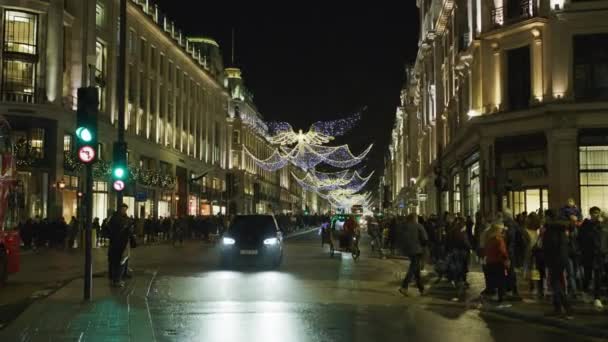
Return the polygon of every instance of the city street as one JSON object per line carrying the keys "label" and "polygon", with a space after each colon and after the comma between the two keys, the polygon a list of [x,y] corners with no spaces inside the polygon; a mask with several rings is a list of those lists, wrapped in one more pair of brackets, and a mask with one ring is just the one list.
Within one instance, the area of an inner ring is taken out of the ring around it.
{"label": "city street", "polygon": [[[140,248],[140,259],[134,258],[133,265],[136,273],[156,274],[145,282],[134,287],[140,287],[148,294],[147,307],[148,313],[132,320],[151,320],[145,324],[151,337],[159,341],[403,341],[461,340],[466,341],[595,341],[563,331],[505,319],[435,297],[432,292],[430,297],[420,298],[416,295],[406,298],[397,293],[398,284],[395,275],[406,263],[401,260],[383,260],[370,256],[369,248],[364,245],[360,261],[353,261],[350,255],[338,255],[330,260],[326,246],[322,250],[317,234],[313,232],[286,240],[285,262],[279,270],[248,268],[223,270],[218,267],[217,249],[197,242],[188,243],[183,247],[159,246]],[[62,295],[43,300],[39,307],[32,307],[13,323],[0,332],[2,341],[26,340],[72,340],[65,336],[78,336],[77,340],[114,341],[118,335],[133,341],[144,340],[144,335],[134,333],[133,325],[123,326],[114,321],[109,329],[96,330],[92,327],[107,313],[94,311],[71,318],[79,323],[63,322],[64,326],[44,326],[49,318],[39,318],[36,324],[28,318],[35,313],[44,317],[60,305],[70,302],[78,302],[81,297],[81,287],[59,291]],[[128,299],[123,306],[112,306],[112,315],[132,315]],[[96,278],[94,286],[98,289],[108,289],[107,282],[102,278]],[[96,295],[99,311],[107,300]],[[107,296],[115,304],[121,295],[115,293]]]}
{"label": "city street", "polygon": [[204,341],[400,341],[570,341],[592,341],[564,332],[481,314],[476,310],[467,310],[461,306],[435,300],[420,302],[416,296],[404,298],[396,291],[398,284],[393,274],[405,265],[403,261],[381,259],[370,257],[370,250],[364,246],[360,261],[353,261],[350,255],[339,255],[330,260],[326,247],[321,249],[318,238],[314,233],[288,240],[284,265],[277,271],[243,269],[226,271],[217,269],[216,259],[212,251],[189,250],[187,260],[181,265],[168,265],[161,267],[151,288],[150,309],[155,335],[158,340],[177,341],[199,340]]}

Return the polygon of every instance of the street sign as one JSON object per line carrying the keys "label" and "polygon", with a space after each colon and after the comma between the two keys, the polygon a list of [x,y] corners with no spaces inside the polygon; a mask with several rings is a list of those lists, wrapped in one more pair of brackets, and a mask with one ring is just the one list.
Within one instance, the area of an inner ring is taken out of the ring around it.
{"label": "street sign", "polygon": [[84,163],[88,163],[92,162],[95,158],[96,154],[95,150],[92,146],[86,145],[80,148],[78,152],[78,156],[80,161]]}
{"label": "street sign", "polygon": [[427,201],[428,195],[424,193],[420,193],[419,195],[418,193],[418,201],[423,202]]}
{"label": "street sign", "polygon": [[147,199],[147,193],[144,191],[137,191],[135,195],[135,200],[139,202],[145,202]]}
{"label": "street sign", "polygon": [[120,180],[116,180],[115,182],[114,180],[113,186],[114,190],[119,192],[124,190],[125,186],[125,185],[124,181]]}

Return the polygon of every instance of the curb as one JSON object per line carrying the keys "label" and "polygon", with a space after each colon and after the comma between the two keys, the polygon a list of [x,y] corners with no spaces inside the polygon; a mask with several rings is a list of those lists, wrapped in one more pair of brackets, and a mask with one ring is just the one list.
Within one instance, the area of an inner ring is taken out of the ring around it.
{"label": "curb", "polygon": [[529,314],[507,309],[487,308],[483,307],[478,310],[482,312],[490,313],[506,317],[525,321],[531,323],[535,323],[562,329],[570,331],[582,335],[599,338],[608,338],[608,330],[593,328],[563,320],[550,318],[534,314]]}

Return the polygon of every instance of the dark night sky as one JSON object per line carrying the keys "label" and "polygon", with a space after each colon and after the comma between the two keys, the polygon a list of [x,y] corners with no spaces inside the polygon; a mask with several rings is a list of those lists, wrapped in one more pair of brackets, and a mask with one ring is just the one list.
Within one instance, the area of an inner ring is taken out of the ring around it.
{"label": "dark night sky", "polygon": [[340,142],[350,143],[354,153],[360,152],[366,142],[376,144],[369,158],[368,167],[380,171],[389,140],[404,73],[404,65],[413,61],[417,49],[418,15],[414,0],[384,1],[382,5],[367,1],[357,5],[353,0],[340,6],[335,0],[316,4],[309,2],[272,2],[252,1],[245,5],[228,1],[187,1],[171,0],[159,0],[159,6],[186,34],[211,36],[220,42],[226,64],[230,63],[231,28],[236,30],[236,62],[242,69],[247,87],[254,93],[256,105],[267,121],[288,121],[296,128],[306,128],[315,121],[337,118],[348,115],[364,106],[368,107],[359,126]]}

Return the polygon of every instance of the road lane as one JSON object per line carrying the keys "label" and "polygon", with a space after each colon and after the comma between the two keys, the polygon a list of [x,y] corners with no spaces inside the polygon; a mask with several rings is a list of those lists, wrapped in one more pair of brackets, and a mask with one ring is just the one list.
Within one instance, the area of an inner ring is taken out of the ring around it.
{"label": "road lane", "polygon": [[161,341],[180,341],[189,340],[212,341],[431,341],[513,341],[521,339],[535,341],[566,341],[574,338],[578,341],[594,341],[559,331],[495,317],[445,302],[419,304],[415,298],[403,298],[396,293],[398,282],[392,273],[402,269],[404,261],[374,259],[364,241],[361,259],[355,262],[349,254],[340,254],[331,259],[326,245],[323,249],[315,232],[286,240],[284,264],[279,270],[256,269],[251,267],[226,270],[218,268],[218,249],[182,248],[183,263],[162,266],[152,286],[149,300],[150,312],[157,339]]}

